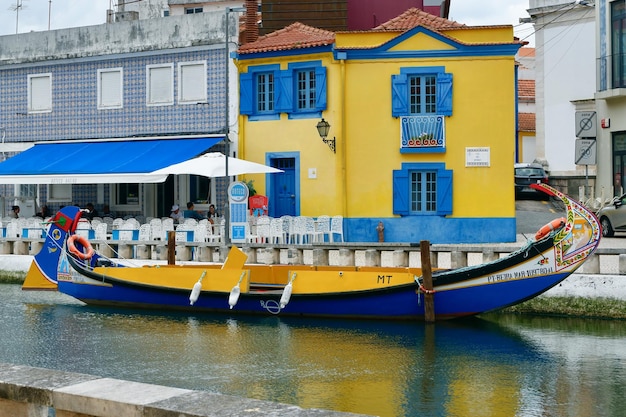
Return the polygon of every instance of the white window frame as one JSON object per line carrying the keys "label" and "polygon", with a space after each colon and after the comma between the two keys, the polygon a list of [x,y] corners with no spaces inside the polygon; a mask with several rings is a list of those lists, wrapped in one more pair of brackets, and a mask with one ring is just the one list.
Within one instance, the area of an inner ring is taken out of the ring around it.
{"label": "white window frame", "polygon": [[[119,109],[123,108],[124,97],[123,96],[123,83],[124,79],[123,68],[119,68],[97,69],[97,96],[98,103],[97,107],[99,110],[112,109]],[[103,92],[109,91],[109,92],[114,90],[119,91],[118,100],[117,102],[104,103]],[[108,73],[119,73],[119,85],[114,85],[111,81],[103,82],[103,75]]]}
{"label": "white window frame", "polygon": [[[28,74],[28,81],[27,90],[28,98],[28,113],[48,113],[52,112],[52,73],[43,73],[41,74]],[[43,84],[39,88],[47,88],[47,91],[41,91],[33,87],[34,80],[41,79],[47,79],[48,81],[47,86]],[[33,107],[40,102],[38,101],[48,101],[39,108]],[[34,97],[40,98],[43,95],[44,100],[34,100]],[[45,97],[46,92],[48,97]]]}
{"label": "white window frame", "polygon": [[69,203],[73,201],[72,196],[72,184],[49,184],[47,188],[47,202],[65,202]]}
{"label": "white window frame", "polygon": [[[195,61],[191,62],[178,63],[178,104],[188,104],[207,103],[207,65],[206,61]],[[189,74],[185,78],[184,73],[185,67],[198,67],[202,65],[202,74],[196,77],[195,74]],[[185,91],[190,91],[192,94],[200,92],[197,97],[186,95]],[[188,84],[189,88],[185,88]]]}
{"label": "white window frame", "polygon": [[[146,102],[147,106],[157,106],[174,105],[174,63],[162,64],[146,65]],[[157,101],[153,99],[151,94],[154,86],[156,88],[151,81],[153,70],[164,69],[169,69],[169,80],[164,81],[163,88],[167,85],[169,89],[164,96],[167,95],[164,99]]]}

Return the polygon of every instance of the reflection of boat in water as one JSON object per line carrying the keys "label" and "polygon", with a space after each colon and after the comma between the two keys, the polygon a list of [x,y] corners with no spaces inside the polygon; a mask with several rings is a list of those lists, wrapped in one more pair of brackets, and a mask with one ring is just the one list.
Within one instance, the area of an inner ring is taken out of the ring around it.
{"label": "reflection of boat in water", "polygon": [[[298,318],[277,316],[207,314],[191,315],[187,313],[146,311],[68,304],[57,306],[50,304],[44,308],[33,309],[28,325],[40,332],[49,326],[47,349],[64,352],[46,363],[47,367],[123,379],[287,403],[305,407],[385,416],[470,415],[479,400],[482,410],[515,410],[523,388],[524,373],[543,353],[513,331],[477,318],[448,321],[426,326],[394,321]],[[38,321],[35,316],[39,311],[44,317]]]}
{"label": "reflection of boat in water", "polygon": [[480,265],[432,273],[433,289],[425,289],[420,269],[409,268],[308,266],[304,265],[246,265],[244,253],[233,247],[225,263],[219,269],[216,265],[124,267],[94,253],[88,241],[73,234],[81,213],[77,207],[65,207],[55,218],[44,247],[36,257],[23,288],[55,288],[88,304],[109,306],[175,310],[294,316],[402,319],[423,319],[425,315],[425,295],[433,294],[435,317],[441,319],[475,315],[513,305],[537,296],[562,281],[579,267],[595,251],[600,239],[600,229],[596,217],[580,204],[554,189],[543,184],[536,187],[564,201],[568,218],[555,230],[551,230],[507,257]]}

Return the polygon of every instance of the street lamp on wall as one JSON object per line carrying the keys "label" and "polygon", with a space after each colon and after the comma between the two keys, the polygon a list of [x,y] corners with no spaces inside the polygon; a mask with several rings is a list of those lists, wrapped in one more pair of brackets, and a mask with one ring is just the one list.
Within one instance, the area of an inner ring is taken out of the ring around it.
{"label": "street lamp on wall", "polygon": [[336,154],[336,147],[335,149],[336,142],[336,138],[331,139],[327,139],[328,134],[330,129],[330,124],[322,118],[320,122],[318,122],[316,127],[321,138],[324,143],[328,145],[331,150]]}

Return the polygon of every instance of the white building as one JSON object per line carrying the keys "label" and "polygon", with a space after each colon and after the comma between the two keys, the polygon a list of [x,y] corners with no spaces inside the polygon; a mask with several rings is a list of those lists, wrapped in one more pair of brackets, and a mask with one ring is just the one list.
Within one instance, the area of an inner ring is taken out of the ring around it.
{"label": "white building", "polygon": [[596,97],[599,125],[597,143],[598,170],[597,177],[597,184],[600,190],[604,190],[604,196],[622,195],[626,183],[626,119],[624,115],[626,111],[626,63],[624,59],[626,52],[626,0],[597,0],[596,4],[597,16],[597,66],[598,80]]}
{"label": "white building", "polygon": [[[595,165],[584,165],[576,164],[576,139],[582,135],[586,137],[595,136],[595,129],[582,129],[576,125],[576,112],[594,113],[595,109],[594,95],[596,91],[595,25],[595,10],[591,2],[562,0],[529,0],[529,14],[534,23],[535,31],[536,61],[535,65],[536,81],[536,149],[537,159],[547,165],[553,184],[563,187],[563,190],[571,194],[576,194],[580,185],[592,184],[596,169]],[[587,188],[587,195],[593,193],[592,188]]]}

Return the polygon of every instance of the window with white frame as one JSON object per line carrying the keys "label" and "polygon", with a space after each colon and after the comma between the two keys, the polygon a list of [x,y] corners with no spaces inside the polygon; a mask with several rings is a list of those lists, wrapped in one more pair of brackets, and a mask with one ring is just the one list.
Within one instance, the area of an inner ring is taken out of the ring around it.
{"label": "window with white frame", "polygon": [[207,101],[207,70],[205,60],[196,62],[178,63],[178,78],[179,82],[178,93],[178,99],[179,103],[187,104],[206,103]]}
{"label": "window with white frame", "polygon": [[72,184],[50,184],[47,191],[48,195],[47,201],[52,202],[72,202]]}
{"label": "window with white frame", "polygon": [[270,72],[266,73],[259,73],[256,77],[256,91],[257,101],[256,99],[257,106],[256,111],[259,113],[267,113],[274,112],[274,73]]}
{"label": "window with white frame", "polygon": [[43,112],[52,112],[52,73],[46,73],[44,74],[36,74],[28,75],[28,112],[32,113]]}
{"label": "window with white frame", "polygon": [[21,197],[26,198],[33,199],[37,197],[37,185],[35,184],[23,184],[18,186],[19,188],[17,195]]}
{"label": "window with white frame", "polygon": [[118,109],[123,107],[123,68],[112,68],[110,69],[99,69],[97,72],[97,83],[98,105],[98,109]]}
{"label": "window with white frame", "polygon": [[401,216],[418,215],[430,215],[443,216],[452,214],[452,171],[445,168],[445,163],[402,163],[402,169],[393,171],[393,213]]}
{"label": "window with white frame", "polygon": [[151,65],[147,66],[146,82],[147,88],[147,106],[169,105],[173,105],[174,101],[173,96],[173,64],[168,64],[164,65]]}
{"label": "window with white frame", "polygon": [[141,202],[141,191],[140,184],[134,183],[123,183],[121,184],[115,184],[113,189],[111,205],[113,209],[118,210],[136,211],[141,209],[140,200]]}
{"label": "window with white frame", "polygon": [[185,8],[185,14],[194,14],[203,13],[203,7],[188,7],[190,8]]}

